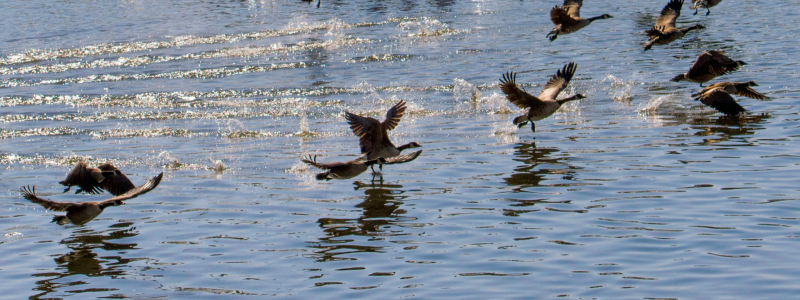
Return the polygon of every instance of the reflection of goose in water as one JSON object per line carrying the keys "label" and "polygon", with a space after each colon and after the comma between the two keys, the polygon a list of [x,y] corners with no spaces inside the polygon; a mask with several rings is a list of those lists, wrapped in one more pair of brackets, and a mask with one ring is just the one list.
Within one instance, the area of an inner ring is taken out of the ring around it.
{"label": "reflection of goose in water", "polygon": [[318,249],[313,256],[320,261],[343,260],[348,259],[341,256],[349,253],[370,252],[382,251],[381,247],[355,245],[351,243],[343,244],[340,238],[346,236],[354,235],[359,236],[387,236],[404,234],[393,230],[389,231],[384,228],[396,222],[407,211],[400,209],[405,192],[399,184],[386,183],[382,180],[373,180],[369,183],[355,182],[355,190],[364,190],[363,202],[354,206],[363,210],[362,215],[355,219],[329,218],[320,218],[318,221],[326,236],[320,239],[320,243],[312,247]]}
{"label": "reflection of goose in water", "polygon": [[725,115],[717,117],[719,115],[697,115],[687,122],[693,130],[697,130],[693,135],[704,137],[703,142],[697,145],[707,146],[727,141],[734,138],[752,135],[760,128],[764,127],[760,125],[766,120],[772,117],[768,114],[750,115],[735,117]]}
{"label": "reflection of goose in water", "polygon": [[[552,157],[561,150],[555,148],[537,148],[535,143],[521,143],[514,147],[515,161],[523,162],[525,164],[516,167],[510,177],[504,178],[505,183],[511,186],[519,186],[516,190],[528,187],[537,186],[541,186],[541,181],[546,180],[547,175],[559,175],[564,179],[572,179],[572,173],[578,168],[567,165],[565,162],[569,157],[568,156]],[[560,165],[566,165],[566,167],[560,168],[554,168]],[[540,168],[539,165],[545,165],[549,168]]]}
{"label": "reflection of goose in water", "polygon": [[63,216],[60,215],[53,218],[53,222],[57,222],[60,225],[69,224],[82,225],[92,220],[98,216],[109,206],[118,206],[123,204],[123,201],[131,199],[148,192],[157,187],[163,176],[163,172],[146,183],[122,195],[98,202],[83,202],[79,203],[61,202],[52,201],[35,196],[35,187],[24,187],[20,190],[24,198],[49,210],[68,213]]}
{"label": "reflection of goose in water", "polygon": [[[37,290],[42,292],[36,297],[47,298],[48,293],[55,293],[58,287],[75,287],[85,283],[84,276],[124,276],[129,268],[128,263],[140,260],[140,258],[125,258],[121,256],[123,252],[114,256],[105,255],[100,257],[92,250],[99,247],[103,252],[124,251],[129,251],[137,249],[135,243],[122,243],[115,241],[133,237],[139,234],[135,227],[119,230],[118,227],[128,227],[133,223],[121,223],[113,225],[116,229],[109,231],[99,232],[83,227],[77,227],[72,236],[59,242],[68,247],[70,251],[53,259],[58,266],[38,274],[32,274],[37,280]],[[69,283],[67,278],[76,278]]]}

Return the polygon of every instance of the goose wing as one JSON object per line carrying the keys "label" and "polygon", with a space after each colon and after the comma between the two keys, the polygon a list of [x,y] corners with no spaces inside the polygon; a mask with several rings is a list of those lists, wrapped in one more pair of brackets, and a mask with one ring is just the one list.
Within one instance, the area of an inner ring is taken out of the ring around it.
{"label": "goose wing", "polygon": [[342,167],[348,164],[348,162],[342,162],[322,163],[318,163],[316,160],[316,155],[313,156],[309,155],[300,160],[303,162],[319,169],[328,170],[333,168]]}
{"label": "goose wing", "polygon": [[695,78],[693,77],[700,77],[706,74],[711,74],[715,76],[720,76],[728,73],[734,70],[727,67],[716,58],[715,59],[716,54],[711,53],[711,51],[707,51],[700,55],[695,62],[690,68],[685,77]]}
{"label": "goose wing", "polygon": [[708,55],[716,61],[723,65],[730,65],[735,63],[735,61],[720,51],[714,50],[709,50],[704,53]]}
{"label": "goose wing", "polygon": [[736,95],[742,96],[754,99],[761,100],[766,100],[770,98],[756,91],[750,87],[749,86],[741,89],[737,89]]}
{"label": "goose wing", "polygon": [[163,177],[163,172],[162,172],[138,187],[134,188],[123,194],[109,199],[101,202],[103,203],[128,200],[139,196],[144,194],[152,190],[158,186],[161,181]]}
{"label": "goose wing", "polygon": [[118,196],[123,194],[135,188],[135,186],[126,175],[125,175],[115,167],[109,164],[105,164],[98,167],[103,170],[102,174],[105,178],[102,183],[102,188],[106,190],[113,195]]}
{"label": "goose wing", "polygon": [[570,16],[568,8],[563,7],[559,6],[555,6],[555,7],[551,9],[550,14],[551,21],[556,25],[560,25],[568,27],[573,26],[578,24],[578,20],[575,19]]}
{"label": "goose wing", "polygon": [[583,0],[565,0],[563,6],[567,11],[569,16],[575,19],[580,18],[580,9],[582,6]]}
{"label": "goose wing", "polygon": [[663,8],[659,17],[656,22],[655,28],[656,28],[662,31],[670,27],[675,29],[675,23],[680,14],[681,9],[684,2],[683,0],[670,0],[670,2]]}
{"label": "goose wing", "polygon": [[558,95],[562,90],[566,88],[569,82],[573,76],[575,72],[577,66],[574,62],[570,62],[570,63],[566,65],[560,70],[548,81],[543,90],[538,97],[538,99],[545,100],[555,100]]}
{"label": "goose wing", "polygon": [[404,163],[412,161],[419,157],[421,153],[424,150],[420,150],[415,152],[397,156],[390,158],[385,159],[384,165]]}
{"label": "goose wing", "polygon": [[346,113],[346,117],[347,121],[355,135],[357,135],[360,139],[359,143],[362,153],[368,153],[377,150],[383,140],[383,135],[382,124],[377,120],[373,118],[360,116],[347,112]]}
{"label": "goose wing", "polygon": [[403,116],[406,109],[406,102],[402,100],[386,112],[386,118],[382,124],[382,128],[387,131],[392,130],[398,125],[402,116]]}
{"label": "goose wing", "polygon": [[518,87],[516,83],[516,74],[513,72],[508,72],[500,79],[501,85],[501,89],[502,91],[510,102],[520,108],[525,108],[538,106],[544,104],[541,100],[529,94]]}
{"label": "goose wing", "polygon": [[54,211],[66,211],[76,203],[60,202],[53,201],[41,198],[35,195],[35,187],[27,186],[21,188],[21,192],[23,197],[28,200],[36,204],[40,205],[46,209]]}
{"label": "goose wing", "polygon": [[737,115],[744,112],[746,110],[741,106],[726,92],[722,89],[716,88],[705,93],[698,98],[702,103],[717,110],[727,115]]}
{"label": "goose wing", "polygon": [[82,161],[75,164],[71,171],[67,175],[66,179],[58,183],[67,186],[71,186],[76,185],[80,187],[80,189],[89,194],[95,194],[102,193],[102,187],[100,184],[104,179],[99,169],[90,167],[86,163]]}

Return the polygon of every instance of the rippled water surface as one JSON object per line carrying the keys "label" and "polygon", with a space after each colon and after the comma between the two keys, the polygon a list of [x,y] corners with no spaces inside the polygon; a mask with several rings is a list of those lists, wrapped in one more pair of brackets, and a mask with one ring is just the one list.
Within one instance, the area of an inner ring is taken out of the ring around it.
{"label": "rippled water surface", "polygon": [[[493,298],[646,299],[790,299],[800,292],[798,160],[800,145],[798,62],[797,14],[785,10],[795,2],[724,1],[707,16],[684,7],[677,26],[706,25],[680,40],[642,53],[646,33],[667,1],[585,1],[582,16],[614,15],[550,43],[545,37],[552,27],[548,12],[559,1],[322,1],[319,6],[299,1],[132,1],[19,1],[0,4],[0,126],[0,278],[7,299],[125,298],[146,299],[288,298],[301,299]],[[110,195],[74,195],[57,184],[76,161],[113,162],[138,185],[162,171],[165,179],[155,191],[111,208],[84,226],[49,224],[54,214],[20,197],[19,187],[34,184],[39,195],[57,201],[98,201]],[[300,157],[311,154],[323,162],[352,160],[358,156],[358,142],[343,118],[346,111],[382,118],[387,109],[402,99],[410,106],[392,137],[396,144],[417,141],[423,154],[412,163],[384,166],[382,178],[366,173],[349,180],[317,181]],[[749,65],[714,81],[756,81],[769,102],[736,97],[749,113],[743,118],[728,118],[690,98],[699,85],[668,80],[687,71],[698,54],[716,48]],[[524,89],[536,95],[554,71],[573,60],[579,67],[565,94],[582,93],[589,98],[569,103],[549,119],[537,122],[537,133],[510,124],[521,110],[507,103],[498,86],[500,75],[513,70]]]}

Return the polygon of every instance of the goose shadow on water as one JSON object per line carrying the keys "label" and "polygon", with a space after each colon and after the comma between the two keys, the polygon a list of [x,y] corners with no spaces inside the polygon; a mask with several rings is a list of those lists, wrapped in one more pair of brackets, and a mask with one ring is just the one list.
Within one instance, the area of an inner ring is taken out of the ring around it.
{"label": "goose shadow on water", "polygon": [[720,115],[716,113],[712,115],[700,115],[693,118],[688,122],[692,129],[697,130],[692,134],[695,136],[700,136],[704,137],[703,142],[698,143],[698,145],[706,146],[720,143],[728,141],[732,139],[742,139],[743,144],[750,144],[745,136],[754,135],[756,130],[765,129],[761,124],[772,116],[766,113],[747,115],[738,117],[732,116]]}
{"label": "goose shadow on water", "polygon": [[[49,299],[48,294],[58,293],[61,288],[70,287],[69,293],[74,294],[86,292],[111,291],[118,290],[113,287],[104,288],[93,285],[85,290],[78,287],[88,282],[84,276],[93,277],[110,277],[126,275],[126,266],[131,262],[146,258],[124,258],[120,255],[106,256],[99,256],[93,249],[100,249],[104,251],[121,253],[137,249],[137,243],[123,243],[116,241],[136,236],[140,233],[135,228],[130,226],[134,223],[125,222],[111,225],[111,229],[99,232],[82,226],[76,228],[70,237],[59,242],[71,250],[65,254],[56,256],[54,260],[57,265],[52,271],[32,274],[32,276],[47,278],[37,281],[37,287],[33,290],[41,292],[31,296],[30,299]],[[64,279],[75,275],[75,280]]]}
{"label": "goose shadow on water", "polygon": [[393,228],[387,229],[391,225],[401,220],[406,211],[400,208],[406,196],[402,185],[387,183],[380,179],[366,183],[355,181],[355,190],[364,190],[363,202],[358,203],[354,207],[362,209],[362,215],[356,218],[321,218],[317,221],[326,235],[309,247],[316,249],[314,254],[309,256],[320,262],[343,260],[353,260],[353,258],[346,258],[341,256],[352,253],[371,252],[381,252],[383,247],[357,245],[352,243],[355,239],[345,237],[352,236],[379,237],[401,235],[406,234]]}
{"label": "goose shadow on water", "polygon": [[566,162],[570,157],[566,155],[562,155],[554,156],[561,151],[556,148],[537,148],[535,142],[529,143],[522,142],[517,144],[514,148],[515,161],[524,163],[516,167],[510,177],[503,178],[506,184],[513,187],[515,192],[521,192],[523,189],[542,185],[542,181],[549,180],[548,177],[555,179],[554,177],[566,180],[573,180],[574,174],[579,168],[568,165]]}

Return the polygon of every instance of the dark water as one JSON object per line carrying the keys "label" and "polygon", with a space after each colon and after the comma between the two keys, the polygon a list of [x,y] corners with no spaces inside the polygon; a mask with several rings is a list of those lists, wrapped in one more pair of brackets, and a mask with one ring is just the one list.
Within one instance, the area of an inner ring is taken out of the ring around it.
{"label": "dark water", "polygon": [[[798,113],[797,14],[788,9],[794,2],[721,2],[708,17],[685,8],[677,26],[707,25],[671,44],[642,53],[645,34],[666,2],[586,1],[582,16],[614,15],[550,43],[544,37],[550,30],[549,11],[558,1],[436,1],[323,1],[320,5],[289,1],[186,2],[162,1],[27,1],[0,4],[0,209],[0,278],[6,299],[103,298],[264,298],[268,296],[302,299],[395,298],[744,299],[791,299],[798,295],[800,226],[797,181],[800,120]],[[112,208],[84,226],[48,224],[54,214],[20,197],[19,186],[35,185],[40,196],[59,201],[95,201],[109,197],[65,194],[57,183],[76,161],[117,164],[137,185],[162,171],[166,178],[155,191]],[[425,151],[415,162],[384,167],[382,180],[365,173],[351,180],[319,182],[299,158],[315,153],[320,161],[342,161],[357,158],[357,142],[343,118],[344,110],[378,117],[402,98],[410,107],[392,136],[396,144],[418,141]],[[749,65],[719,80],[756,81],[771,101],[738,99],[750,114],[738,120],[726,117],[690,98],[699,85],[668,80],[686,71],[702,50],[719,49]],[[582,93],[589,98],[568,104],[550,118],[537,123],[537,133],[514,127],[510,120],[521,110],[507,104],[497,85],[501,74],[512,70],[528,92],[537,93],[554,72],[572,60],[579,66],[566,94]]]}

